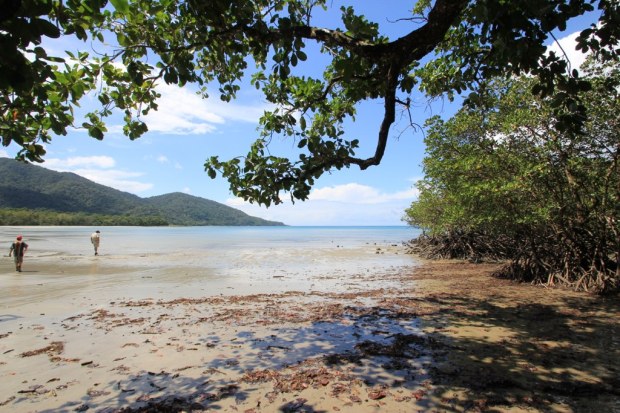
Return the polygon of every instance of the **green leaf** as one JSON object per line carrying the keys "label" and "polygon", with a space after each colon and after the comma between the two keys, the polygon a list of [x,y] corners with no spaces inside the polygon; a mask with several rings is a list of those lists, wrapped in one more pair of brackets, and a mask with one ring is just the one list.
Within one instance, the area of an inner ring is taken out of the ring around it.
{"label": "green leaf", "polygon": [[126,0],[110,0],[111,3],[115,9],[119,12],[123,14],[127,14],[129,11],[129,2]]}
{"label": "green leaf", "polygon": [[95,138],[98,140],[102,140],[104,137],[103,131],[99,128],[98,127],[94,127],[89,130],[89,134],[90,136]]}
{"label": "green leaf", "polygon": [[34,32],[40,35],[43,35],[52,38],[59,38],[61,33],[59,29],[55,25],[48,21],[43,19],[32,19],[31,26]]}

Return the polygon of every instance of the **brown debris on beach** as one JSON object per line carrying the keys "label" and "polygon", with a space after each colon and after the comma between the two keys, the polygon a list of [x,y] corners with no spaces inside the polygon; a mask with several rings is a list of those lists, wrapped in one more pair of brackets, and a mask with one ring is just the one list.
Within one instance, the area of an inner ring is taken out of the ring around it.
{"label": "brown debris on beach", "polygon": [[[617,300],[557,289],[548,289],[491,278],[496,266],[444,260],[390,273],[359,275],[357,289],[346,292],[294,291],[283,293],[192,298],[116,300],[104,307],[90,309],[39,330],[27,328],[0,336],[0,343],[15,348],[27,341],[31,349],[25,349],[14,357],[5,354],[2,369],[22,381],[0,399],[0,406],[14,412],[43,411],[92,411],[108,413],[225,411],[230,412],[414,412],[418,411],[457,412],[547,412],[620,411],[620,310]],[[373,287],[388,279],[399,287]]]}
{"label": "brown debris on beach", "polygon": [[64,348],[64,342],[52,342],[51,344],[45,347],[39,349],[27,351],[20,354],[21,357],[30,357],[41,354],[47,354],[51,357],[58,355],[62,353]]}

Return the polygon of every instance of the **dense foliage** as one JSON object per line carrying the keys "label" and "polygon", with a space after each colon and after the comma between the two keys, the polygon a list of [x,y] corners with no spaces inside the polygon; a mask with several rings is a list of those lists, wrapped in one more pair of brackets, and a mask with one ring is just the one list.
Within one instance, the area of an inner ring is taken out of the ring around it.
{"label": "dense foliage", "polygon": [[[411,95],[419,90],[431,96],[446,94],[451,98],[468,90],[470,102],[477,101],[484,78],[529,73],[536,79],[535,92],[541,96],[554,95],[552,109],[557,127],[562,130],[577,130],[582,126],[584,110],[575,94],[588,86],[569,70],[565,60],[554,54],[546,55],[545,43],[551,32],[565,30],[568,21],[589,12],[597,12],[598,23],[584,26],[578,40],[579,48],[608,58],[617,55],[620,35],[619,3],[615,0],[420,0],[400,20],[410,25],[394,40],[379,31],[377,24],[356,13],[353,6],[343,6],[339,12],[329,10],[333,3],[326,0],[211,0],[110,0],[49,0],[8,0],[0,12],[0,132],[4,146],[14,143],[21,147],[18,158],[40,162],[45,154],[44,144],[51,142],[53,135],[65,135],[70,127],[83,127],[95,139],[102,139],[107,131],[104,119],[116,112],[124,115],[124,133],[135,140],[149,129],[140,117],[157,109],[157,83],[199,86],[204,96],[214,90],[224,102],[235,98],[246,77],[274,107],[261,118],[258,138],[245,157],[224,161],[210,156],[204,166],[211,178],[220,173],[229,180],[233,194],[268,205],[281,202],[281,192],[289,192],[292,199],[306,199],[315,180],[326,172],[356,165],[362,169],[381,163],[397,110],[413,111]],[[354,154],[366,137],[348,135],[344,125],[355,118],[359,103],[371,100],[379,101],[385,110],[370,138],[374,143],[373,155],[362,159]],[[57,55],[41,46],[43,39],[71,35],[91,46],[95,53],[79,50]],[[297,160],[271,155],[267,145],[276,135],[293,138],[300,152]],[[331,29],[313,26],[318,8],[341,14],[339,25]],[[96,96],[100,106],[78,121],[74,110],[88,93]],[[308,63],[308,49],[319,51],[324,56]]]}
{"label": "dense foliage", "polygon": [[169,225],[167,221],[160,217],[152,216],[126,215],[112,215],[94,214],[75,212],[63,212],[39,209],[12,209],[0,208],[0,225],[17,226],[37,226],[41,225],[46,226],[165,226]]}
{"label": "dense foliage", "polygon": [[501,271],[502,275],[529,281],[566,284],[576,288],[606,292],[620,289],[620,125],[618,113],[620,106],[620,61],[591,64],[586,72],[593,89],[580,95],[589,115],[580,134],[557,130],[554,126],[554,114],[551,99],[540,99],[530,93],[534,79],[525,78],[489,84],[484,104],[474,109],[464,109],[447,122],[434,118],[427,140],[428,155],[424,162],[425,179],[419,183],[420,197],[406,212],[409,223],[423,227],[428,233],[417,241],[416,249],[429,255],[477,259],[489,258],[510,259],[509,264]]}

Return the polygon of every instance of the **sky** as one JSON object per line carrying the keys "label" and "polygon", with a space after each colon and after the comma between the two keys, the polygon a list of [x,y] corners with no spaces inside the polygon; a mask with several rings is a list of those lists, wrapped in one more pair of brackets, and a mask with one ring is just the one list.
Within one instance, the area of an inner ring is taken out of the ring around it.
{"label": "sky", "polygon": [[[423,130],[408,128],[408,119],[397,119],[391,130],[385,155],[380,165],[361,171],[356,167],[324,174],[315,184],[307,201],[290,202],[287,194],[283,196],[284,203],[268,208],[248,203],[231,195],[228,182],[219,176],[213,180],[204,172],[204,162],[215,154],[223,160],[245,155],[257,136],[258,119],[267,107],[259,91],[252,87],[244,87],[236,100],[230,103],[220,102],[216,88],[211,99],[201,99],[192,88],[163,85],[158,90],[162,94],[158,111],[145,118],[150,132],[133,142],[122,135],[120,123],[108,123],[108,132],[102,142],[91,138],[82,130],[71,130],[67,136],[54,137],[51,144],[46,146],[47,153],[43,167],[62,172],[72,172],[98,183],[145,198],[173,192],[181,192],[222,203],[254,216],[296,226],[369,225],[406,225],[402,220],[405,209],[417,198],[416,181],[423,177],[424,135]],[[382,102],[369,102],[360,107],[355,123],[348,125],[345,140],[360,139],[360,147],[355,156],[363,157],[372,156],[383,112]],[[397,19],[403,16],[403,1],[389,0],[385,2],[365,2],[355,7],[371,18],[375,16],[381,27],[392,38],[410,27]],[[415,122],[422,126],[424,119],[434,115],[450,117],[458,108],[446,100],[429,102],[419,96],[413,112]],[[571,44],[576,26],[569,26],[566,32],[557,35],[575,68],[583,58],[573,55],[574,48]],[[270,147],[275,155],[295,154],[296,143],[277,138]],[[89,49],[87,45],[61,39],[45,47],[61,50]],[[333,16],[337,15],[340,1],[334,1],[331,12],[322,17],[325,26],[333,27]],[[14,157],[19,149],[15,144],[0,148],[0,157]],[[312,65],[314,61],[310,53],[307,63]],[[81,106],[88,108],[90,103],[87,99]]]}

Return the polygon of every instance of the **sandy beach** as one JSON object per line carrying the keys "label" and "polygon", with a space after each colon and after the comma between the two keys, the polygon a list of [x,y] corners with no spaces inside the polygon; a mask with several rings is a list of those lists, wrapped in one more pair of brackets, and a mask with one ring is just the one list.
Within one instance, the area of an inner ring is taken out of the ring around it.
{"label": "sandy beach", "polygon": [[[323,412],[539,412],[620,412],[620,311],[617,298],[602,299],[582,293],[513,283],[490,276],[497,265],[477,265],[461,262],[424,262],[412,259],[411,265],[345,272],[309,272],[303,284],[284,270],[273,272],[270,278],[233,284],[213,276],[209,283],[191,281],[197,269],[185,260],[178,261],[174,273],[188,276],[188,283],[162,282],[161,272],[169,273],[156,256],[106,257],[53,257],[46,255],[26,258],[23,274],[15,274],[7,257],[1,262],[2,306],[0,313],[0,411],[13,412]],[[369,245],[363,253],[386,259],[403,253],[402,246]],[[330,260],[348,260],[361,252],[332,247]],[[145,289],[144,280],[159,280]]]}

